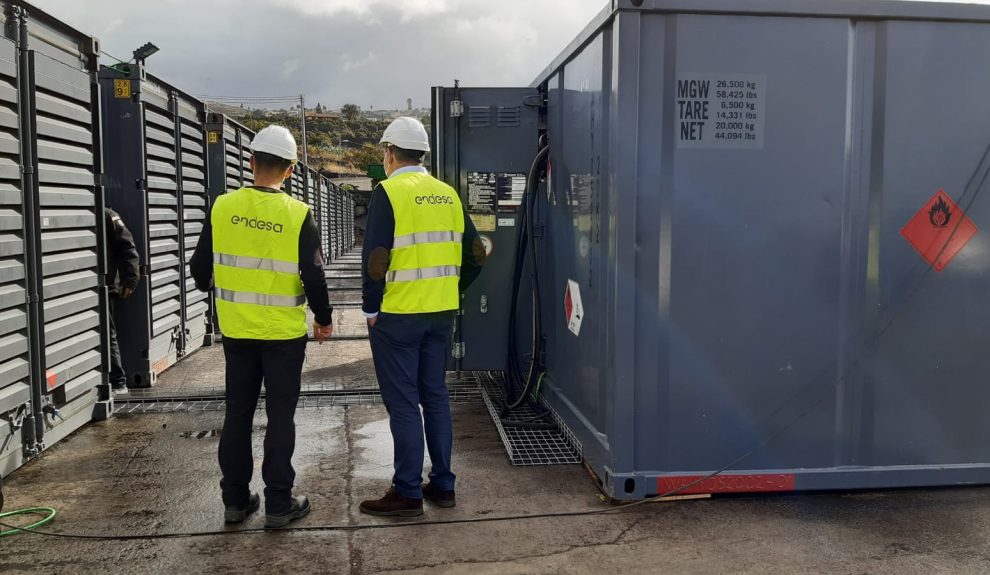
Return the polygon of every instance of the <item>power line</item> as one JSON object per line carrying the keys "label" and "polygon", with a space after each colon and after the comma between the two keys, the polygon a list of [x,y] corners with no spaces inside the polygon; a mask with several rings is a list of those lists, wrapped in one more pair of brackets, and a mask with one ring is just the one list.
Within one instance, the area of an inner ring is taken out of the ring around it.
{"label": "power line", "polygon": [[100,52],[101,54],[110,58],[117,61],[119,63],[126,63],[127,61],[116,57],[101,49]]}
{"label": "power line", "polygon": [[221,100],[244,101],[254,101],[258,100],[271,101],[300,101],[300,96],[223,96],[201,95],[198,98],[209,100]]}

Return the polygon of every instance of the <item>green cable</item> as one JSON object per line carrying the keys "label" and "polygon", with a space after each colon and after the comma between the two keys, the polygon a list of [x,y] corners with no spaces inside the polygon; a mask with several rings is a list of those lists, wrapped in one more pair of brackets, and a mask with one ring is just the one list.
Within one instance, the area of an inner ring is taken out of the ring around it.
{"label": "green cable", "polygon": [[22,528],[5,530],[0,530],[0,537],[8,536],[24,532],[24,530],[29,530],[41,527],[49,523],[55,519],[57,512],[55,509],[46,507],[37,507],[33,508],[29,508],[8,512],[0,514],[0,519],[4,519],[10,517],[24,515],[47,513],[48,515],[42,519],[32,524]]}
{"label": "green cable", "polygon": [[546,371],[542,372],[534,389],[533,396],[535,400],[539,401],[541,396],[541,385],[546,375]]}

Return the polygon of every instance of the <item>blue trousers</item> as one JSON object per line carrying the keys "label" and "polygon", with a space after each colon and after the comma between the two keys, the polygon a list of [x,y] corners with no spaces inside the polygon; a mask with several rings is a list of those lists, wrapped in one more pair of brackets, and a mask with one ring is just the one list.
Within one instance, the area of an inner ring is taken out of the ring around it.
{"label": "blue trousers", "polygon": [[439,490],[454,490],[455,476],[451,471],[452,421],[445,378],[454,316],[452,311],[434,314],[399,315],[381,313],[375,327],[370,329],[370,341],[381,394],[389,416],[394,448],[394,467],[393,486],[398,494],[408,498],[420,499],[424,458],[424,438],[432,463],[430,480]]}

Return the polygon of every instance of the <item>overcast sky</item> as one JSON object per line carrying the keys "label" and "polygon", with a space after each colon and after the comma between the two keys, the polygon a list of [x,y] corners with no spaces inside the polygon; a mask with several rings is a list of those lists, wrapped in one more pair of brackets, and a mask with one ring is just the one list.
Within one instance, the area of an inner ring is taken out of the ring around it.
{"label": "overcast sky", "polygon": [[464,85],[527,86],[606,4],[607,0],[33,0],[34,4],[79,29],[100,38],[104,51],[127,60],[135,48],[151,40],[162,50],[148,60],[149,71],[195,95],[230,96],[279,96],[305,93],[308,106],[355,103],[365,108],[405,108],[407,98],[412,98],[416,107],[429,107],[429,88],[434,85],[451,85],[456,77]]}

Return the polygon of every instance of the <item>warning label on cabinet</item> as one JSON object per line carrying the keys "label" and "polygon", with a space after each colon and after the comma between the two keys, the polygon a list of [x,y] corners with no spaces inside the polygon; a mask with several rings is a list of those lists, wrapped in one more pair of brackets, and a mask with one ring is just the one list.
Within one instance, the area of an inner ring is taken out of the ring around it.
{"label": "warning label on cabinet", "polygon": [[478,231],[485,232],[491,232],[496,230],[497,222],[497,190],[494,184],[489,184],[489,179],[494,178],[495,174],[479,172],[470,172],[468,176],[468,195],[467,210]]}
{"label": "warning label on cabinet", "polygon": [[764,144],[766,85],[766,75],[720,74],[683,74],[678,76],[675,91],[674,111],[675,115],[675,139],[679,148],[727,148],[762,149]]}
{"label": "warning label on cabinet", "polygon": [[526,175],[517,173],[475,172],[469,172],[468,177],[468,196],[467,209],[478,231],[495,231],[500,220],[498,214],[514,213],[519,210],[525,192]]}

